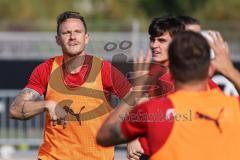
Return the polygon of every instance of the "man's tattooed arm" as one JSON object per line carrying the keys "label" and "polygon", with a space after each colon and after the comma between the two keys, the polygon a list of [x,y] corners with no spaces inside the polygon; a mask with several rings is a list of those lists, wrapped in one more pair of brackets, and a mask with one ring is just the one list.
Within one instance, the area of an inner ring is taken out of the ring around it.
{"label": "man's tattooed arm", "polygon": [[10,107],[10,117],[16,119],[21,119],[23,120],[28,119],[44,111],[45,109],[45,101],[41,100],[40,101],[41,97],[40,94],[34,90],[29,88],[24,88],[16,97]]}

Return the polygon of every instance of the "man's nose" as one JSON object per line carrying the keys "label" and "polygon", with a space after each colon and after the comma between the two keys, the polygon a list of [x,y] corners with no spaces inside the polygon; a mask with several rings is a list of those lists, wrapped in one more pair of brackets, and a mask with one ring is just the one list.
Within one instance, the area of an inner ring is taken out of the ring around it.
{"label": "man's nose", "polygon": [[155,40],[151,42],[151,46],[152,48],[156,48],[158,45],[156,40]]}
{"label": "man's nose", "polygon": [[74,32],[71,32],[70,37],[70,39],[76,39],[76,36]]}

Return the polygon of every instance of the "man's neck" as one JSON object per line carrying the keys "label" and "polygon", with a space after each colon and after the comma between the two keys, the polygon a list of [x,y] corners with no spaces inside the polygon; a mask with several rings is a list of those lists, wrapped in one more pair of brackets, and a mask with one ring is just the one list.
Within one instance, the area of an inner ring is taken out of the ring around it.
{"label": "man's neck", "polygon": [[161,61],[162,62],[156,61],[153,60],[152,62],[156,64],[159,64],[168,70],[169,70],[169,60]]}
{"label": "man's neck", "polygon": [[176,91],[181,90],[188,91],[192,91],[196,92],[201,91],[206,91],[210,88],[208,86],[208,81],[207,79],[205,80],[197,81],[193,81],[186,83],[178,82],[174,82]]}
{"label": "man's neck", "polygon": [[160,63],[166,68],[169,69],[169,60],[167,60]]}
{"label": "man's neck", "polygon": [[63,57],[63,64],[64,62],[63,67],[64,71],[68,73],[74,74],[79,72],[81,68],[84,63],[85,59],[85,53],[83,54],[74,56],[70,56],[65,54],[63,55],[64,59]]}

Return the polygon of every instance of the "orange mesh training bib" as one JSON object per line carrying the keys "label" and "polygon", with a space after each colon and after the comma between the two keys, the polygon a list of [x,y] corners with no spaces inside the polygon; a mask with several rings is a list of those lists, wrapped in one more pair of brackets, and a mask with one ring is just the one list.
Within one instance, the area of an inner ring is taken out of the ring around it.
{"label": "orange mesh training bib", "polygon": [[172,131],[167,141],[151,158],[151,160],[222,160],[240,160],[240,121],[239,102],[237,98],[233,97],[228,97],[216,90],[199,93],[179,91],[167,97],[172,101],[175,111],[175,119]]}
{"label": "orange mesh training bib", "polygon": [[101,73],[102,61],[95,57],[93,57],[92,66],[89,74],[85,82],[80,86],[76,88],[69,88],[64,82],[62,67],[63,57],[59,56],[55,58],[53,64],[50,78],[45,99],[48,100],[53,100],[57,102],[62,106],[66,106],[70,108],[75,114],[80,115],[78,114],[83,106],[86,107],[81,111],[80,118],[81,121],[78,121],[76,117],[70,114],[68,114],[67,118],[68,122],[65,130],[62,125],[52,126],[51,124],[51,120],[47,111],[46,113],[46,117],[44,133],[44,142],[40,148],[38,157],[43,160],[53,160],[57,159],[62,160],[109,160],[113,159],[114,155],[114,148],[112,147],[104,148],[96,144],[96,135],[98,130],[110,111],[111,109],[105,97],[102,84]]}

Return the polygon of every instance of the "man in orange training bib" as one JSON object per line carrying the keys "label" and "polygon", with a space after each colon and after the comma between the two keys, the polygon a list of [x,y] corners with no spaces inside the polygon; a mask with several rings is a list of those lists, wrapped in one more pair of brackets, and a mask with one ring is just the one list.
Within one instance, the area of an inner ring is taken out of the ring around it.
{"label": "man in orange training bib", "polygon": [[[130,89],[130,85],[127,79],[115,68],[108,62],[87,54],[85,48],[89,40],[89,36],[84,18],[78,12],[66,11],[58,16],[57,23],[57,29],[56,42],[61,47],[63,54],[47,60],[34,69],[27,85],[16,98],[11,106],[10,113],[13,118],[20,119],[28,119],[45,111],[46,118],[44,132],[44,141],[40,148],[38,155],[38,159],[45,160],[54,160],[58,159],[71,160],[77,160],[81,159],[88,160],[94,160],[98,159],[105,160],[110,160],[114,158],[114,147],[104,148],[97,144],[95,140],[98,129],[112,108],[108,103],[110,91],[122,99]],[[39,100],[40,95],[44,95],[44,100]]]}

